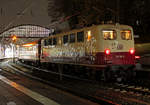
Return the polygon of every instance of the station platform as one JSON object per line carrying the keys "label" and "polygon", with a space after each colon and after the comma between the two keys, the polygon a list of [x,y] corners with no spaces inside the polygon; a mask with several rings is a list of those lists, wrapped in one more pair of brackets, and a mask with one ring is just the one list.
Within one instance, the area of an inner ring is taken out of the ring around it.
{"label": "station platform", "polygon": [[[36,70],[36,71],[32,68],[27,68],[21,65],[10,62],[3,62],[5,63],[1,64],[2,68],[1,75],[10,80],[11,81],[15,82],[15,84],[18,84],[39,94],[60,105],[110,105],[135,105],[133,104],[140,105],[149,105],[150,103],[150,88],[146,89],[143,85],[143,87],[139,87],[139,86],[134,84],[130,84],[126,85],[127,84],[121,84],[117,85],[113,83],[107,84],[109,83],[99,82],[97,83],[96,81],[86,82],[70,79],[63,77],[62,80],[58,79],[59,80],[54,80],[54,76],[50,75],[48,77],[48,72],[45,71],[45,73],[41,71],[37,74],[35,74],[39,71]],[[49,80],[51,84],[45,84],[45,82],[41,82],[36,79],[32,79],[27,76],[36,76],[43,77],[44,75],[45,80],[47,75]],[[26,94],[21,91],[24,94],[30,98],[38,102],[43,105],[56,105],[54,104],[43,104],[37,100]],[[142,83],[140,80],[137,84]],[[26,76],[21,74],[24,73],[26,74]],[[106,104],[101,103],[105,101]],[[5,83],[5,82],[1,80],[1,81]],[[145,94],[145,90],[147,90],[146,92]],[[129,88],[134,87],[131,89]],[[20,86],[15,86],[18,87]]]}
{"label": "station platform", "polygon": [[30,79],[24,76],[21,76],[17,75],[7,72],[4,70],[3,69],[0,73],[0,105],[97,105],[97,104],[87,100],[83,99],[79,97],[63,91],[52,87],[46,84],[44,84],[35,80]]}

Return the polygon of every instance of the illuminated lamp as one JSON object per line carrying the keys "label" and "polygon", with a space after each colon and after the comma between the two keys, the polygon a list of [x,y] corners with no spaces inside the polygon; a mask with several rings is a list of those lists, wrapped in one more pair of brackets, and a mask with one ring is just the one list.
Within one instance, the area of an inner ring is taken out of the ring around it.
{"label": "illuminated lamp", "polygon": [[32,42],[34,43],[29,43],[21,45],[24,47],[30,47],[35,45],[37,43]]}
{"label": "illuminated lamp", "polygon": [[91,37],[91,31],[88,31],[87,36],[87,40],[90,41]]}
{"label": "illuminated lamp", "polygon": [[135,56],[135,59],[140,59],[140,56]]}
{"label": "illuminated lamp", "polygon": [[14,35],[12,38],[13,41],[17,40],[17,37]]}
{"label": "illuminated lamp", "polygon": [[110,53],[110,49],[106,49],[105,52],[106,55],[109,55]]}
{"label": "illuminated lamp", "polygon": [[136,51],[132,48],[129,50],[130,54],[134,54],[135,52]]}

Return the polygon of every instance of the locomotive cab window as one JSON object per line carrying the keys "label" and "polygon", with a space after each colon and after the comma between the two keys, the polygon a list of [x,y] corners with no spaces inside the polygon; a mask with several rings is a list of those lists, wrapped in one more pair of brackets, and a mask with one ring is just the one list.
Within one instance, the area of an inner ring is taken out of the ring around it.
{"label": "locomotive cab window", "polygon": [[64,35],[63,38],[63,42],[64,44],[68,43],[68,35]]}
{"label": "locomotive cab window", "polygon": [[82,30],[81,32],[77,32],[77,42],[84,42],[84,32]]}
{"label": "locomotive cab window", "polygon": [[75,41],[75,34],[73,33],[74,34],[70,34],[70,43],[74,43]]}
{"label": "locomotive cab window", "polygon": [[131,40],[132,38],[131,31],[129,30],[122,30],[121,33],[121,38],[124,40]]}
{"label": "locomotive cab window", "polygon": [[106,40],[115,40],[117,36],[116,33],[116,31],[114,30],[102,30],[103,36],[105,41]]}

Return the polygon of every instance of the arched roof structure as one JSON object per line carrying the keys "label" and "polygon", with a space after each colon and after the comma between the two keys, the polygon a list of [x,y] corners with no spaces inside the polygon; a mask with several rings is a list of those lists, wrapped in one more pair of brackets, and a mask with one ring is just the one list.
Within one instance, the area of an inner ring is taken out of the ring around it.
{"label": "arched roof structure", "polygon": [[[0,41],[10,42],[8,38],[12,36],[14,34],[18,36],[19,37],[25,37],[26,35],[26,40],[23,39],[24,42],[21,42],[21,40],[17,43],[23,43],[31,41],[37,39],[31,37],[40,37],[44,36],[44,37],[48,35],[49,32],[50,34],[51,29],[55,28],[56,27],[55,25],[57,24],[57,27],[61,29],[68,27],[69,27],[67,22],[64,22],[60,24],[58,24],[60,22],[57,20],[61,19],[60,20],[65,16],[60,16],[59,19],[56,19],[57,21],[52,22],[52,16],[51,16],[47,13],[51,11],[49,10],[48,9],[48,3],[51,3],[53,7],[53,8],[57,8],[54,3],[54,0],[0,0]],[[37,33],[38,31],[40,33]],[[35,32],[36,30],[37,32]],[[41,34],[43,35],[40,35]]]}
{"label": "arched roof structure", "polygon": [[12,42],[12,37],[15,36],[17,37],[16,44],[22,44],[26,43],[33,42],[43,37],[48,37],[53,31],[53,29],[48,29],[40,26],[30,25],[21,25],[19,26],[18,26],[11,28],[7,30],[2,33],[1,34],[0,39],[1,37],[1,41],[5,42],[3,43],[8,43]]}

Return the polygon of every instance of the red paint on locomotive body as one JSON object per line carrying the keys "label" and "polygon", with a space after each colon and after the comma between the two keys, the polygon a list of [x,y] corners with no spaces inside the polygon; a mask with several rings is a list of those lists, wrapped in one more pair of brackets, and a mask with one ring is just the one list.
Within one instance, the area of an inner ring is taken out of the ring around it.
{"label": "red paint on locomotive body", "polygon": [[106,64],[115,65],[125,65],[132,64],[130,65],[135,64],[135,59],[134,54],[130,54],[129,52],[114,52],[109,55],[104,54],[104,53],[101,52],[96,54],[96,59],[95,64],[102,65]]}

